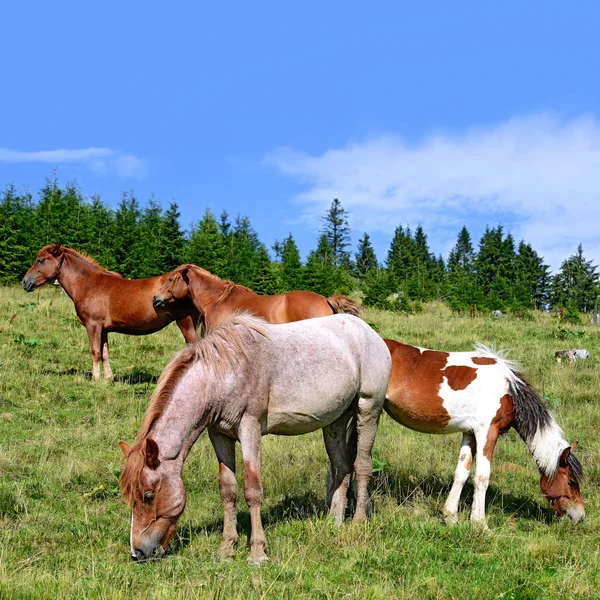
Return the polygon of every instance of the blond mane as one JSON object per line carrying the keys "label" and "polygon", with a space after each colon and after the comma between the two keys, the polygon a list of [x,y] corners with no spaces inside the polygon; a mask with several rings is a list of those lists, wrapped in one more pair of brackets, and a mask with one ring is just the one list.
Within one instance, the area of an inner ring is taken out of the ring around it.
{"label": "blond mane", "polygon": [[200,362],[218,377],[223,377],[231,368],[235,369],[240,363],[248,358],[248,342],[255,337],[254,333],[268,338],[266,323],[263,319],[244,312],[237,312],[203,338],[181,350],[171,360],[161,374],[151,398],[150,403],[135,441],[129,451],[124,469],[120,479],[121,495],[128,504],[133,501],[136,486],[145,463],[144,453],[145,442],[154,424],[163,413],[177,385],[190,366]]}

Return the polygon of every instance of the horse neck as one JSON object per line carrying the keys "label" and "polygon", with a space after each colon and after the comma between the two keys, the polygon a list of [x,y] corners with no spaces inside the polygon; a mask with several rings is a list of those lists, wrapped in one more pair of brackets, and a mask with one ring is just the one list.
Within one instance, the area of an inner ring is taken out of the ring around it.
{"label": "horse neck", "polygon": [[191,448],[206,426],[206,419],[208,411],[207,401],[206,384],[197,373],[185,374],[176,385],[162,413],[153,425],[148,435],[157,442],[162,457],[166,460],[175,460],[182,466]]}
{"label": "horse neck", "polygon": [[556,474],[561,453],[569,444],[565,439],[562,431],[551,414],[549,424],[540,428],[528,439],[523,438],[537,465],[540,472],[544,475],[552,476]]}
{"label": "horse neck", "polygon": [[63,256],[62,264],[57,277],[58,282],[72,300],[75,301],[79,295],[78,292],[85,281],[89,281],[91,277],[102,274],[101,270],[82,258],[72,254],[65,252]]}

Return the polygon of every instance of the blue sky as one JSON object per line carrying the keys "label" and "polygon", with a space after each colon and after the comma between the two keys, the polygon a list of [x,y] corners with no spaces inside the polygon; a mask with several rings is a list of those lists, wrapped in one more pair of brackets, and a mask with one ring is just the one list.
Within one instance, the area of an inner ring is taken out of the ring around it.
{"label": "blue sky", "polygon": [[600,201],[600,81],[598,73],[600,5],[592,3],[523,2],[484,3],[306,2],[272,3],[33,2],[5,3],[0,7],[2,86],[0,97],[0,186],[10,182],[36,192],[55,168],[62,183],[74,178],[87,196],[98,192],[107,203],[117,204],[123,190],[133,190],[143,204],[152,194],[165,206],[174,198],[180,205],[184,225],[200,218],[205,209],[247,214],[266,245],[292,231],[303,253],[315,246],[320,217],[336,196],[350,212],[354,245],[364,230],[370,233],[382,261],[396,224],[423,225],[433,251],[446,255],[464,222],[477,242],[485,225],[501,223],[518,238],[525,237],[555,267],[583,241],[587,256],[600,263]]}

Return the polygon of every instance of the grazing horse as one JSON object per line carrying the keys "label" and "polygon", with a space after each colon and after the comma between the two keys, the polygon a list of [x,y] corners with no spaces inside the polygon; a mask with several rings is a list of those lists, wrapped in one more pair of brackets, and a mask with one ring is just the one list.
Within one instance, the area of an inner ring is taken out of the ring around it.
{"label": "grazing horse", "polygon": [[196,265],[186,264],[175,269],[154,296],[153,303],[155,307],[190,306],[190,299],[201,316],[205,331],[209,331],[237,310],[244,310],[261,317],[271,323],[286,323],[343,312],[351,315],[359,316],[360,310],[357,304],[342,296],[325,297],[310,291],[295,291],[278,295],[258,295],[248,288],[229,281],[225,281]]}
{"label": "grazing horse", "polygon": [[56,244],[45,246],[39,251],[35,261],[22,280],[23,287],[28,293],[47,283],[57,280],[74,303],[78,319],[85,327],[89,337],[93,362],[93,379],[100,379],[100,359],[103,363],[105,378],[109,379],[113,376],[109,361],[108,332],[114,332],[135,335],[143,335],[156,332],[175,320],[188,344],[196,339],[195,320],[199,318],[192,305],[156,310],[152,304],[152,297],[167,278],[168,274],[140,280],[129,280],[116,273],[104,269],[93,259],[70,248]]}
{"label": "grazing horse", "polygon": [[453,485],[443,511],[448,522],[456,522],[460,495],[468,477],[474,454],[476,461],[471,522],[486,528],[485,497],[489,482],[491,461],[498,436],[513,427],[527,445],[541,473],[541,490],[559,516],[566,515],[576,522],[583,520],[585,513],[579,486],[583,468],[572,451],[577,444],[570,445],[564,438],[562,431],[535,391],[517,370],[515,364],[479,343],[473,352],[443,352],[418,348],[386,339],[392,358],[392,369],[384,408],[392,418],[408,428],[421,432],[441,434],[463,432],[463,437]]}
{"label": "grazing horse", "polygon": [[[237,545],[235,455],[235,441],[240,441],[244,464],[244,493],[251,517],[250,563],[266,561],[266,541],[260,516],[263,494],[261,480],[261,436],[266,434],[295,435],[322,429],[334,482],[331,511],[338,525],[343,522],[348,485],[354,473],[358,490],[354,522],[366,520],[367,485],[372,472],[371,453],[379,417],[382,410],[391,366],[390,355],[381,338],[363,321],[351,315],[339,315],[274,326],[255,316],[237,313],[198,341],[178,353],[161,374],[136,440],[132,446],[119,442],[127,460],[120,481],[122,497],[132,505],[130,544],[131,554],[135,560],[145,560],[155,555],[162,556],[185,505],[186,497],[181,475],[187,454],[203,430],[207,429],[219,463],[220,491],[224,509],[223,541],[220,550],[221,557],[233,557]],[[346,437],[348,426],[353,434],[354,444],[347,444]]]}

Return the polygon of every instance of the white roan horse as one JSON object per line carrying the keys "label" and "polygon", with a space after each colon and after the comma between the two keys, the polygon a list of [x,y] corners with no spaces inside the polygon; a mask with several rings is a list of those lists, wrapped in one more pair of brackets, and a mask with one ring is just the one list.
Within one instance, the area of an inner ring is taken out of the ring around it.
{"label": "white roan horse", "polygon": [[485,497],[489,482],[491,462],[498,436],[513,427],[525,442],[538,466],[541,476],[541,490],[559,516],[565,515],[576,522],[583,520],[585,514],[579,486],[582,475],[582,467],[572,451],[577,443],[571,445],[566,441],[560,428],[533,388],[528,384],[512,362],[482,345],[477,345],[474,352],[444,352],[420,348],[385,339],[392,357],[392,370],[384,408],[392,418],[409,428],[420,432],[440,434],[463,432],[461,448],[453,485],[443,510],[448,522],[456,522],[460,495],[469,474],[474,454],[477,456],[471,521],[486,528]]}
{"label": "white roan horse", "polygon": [[[233,556],[237,545],[236,516],[235,442],[240,440],[244,463],[244,491],[251,518],[250,563],[266,561],[266,539],[260,519],[260,509],[263,498],[261,479],[261,436],[266,434],[295,435],[322,429],[334,482],[331,511],[339,525],[343,521],[348,486],[353,473],[357,483],[357,504],[353,521],[360,522],[366,518],[367,488],[372,471],[371,452],[389,378],[391,359],[385,343],[366,323],[351,315],[336,315],[273,326],[256,317],[236,315],[205,337],[178,353],[163,371],[135,442],[131,447],[119,442],[127,459],[121,478],[122,495],[132,506],[130,553],[135,560],[143,560],[163,554],[185,505],[186,495],[181,476],[183,464],[191,447],[203,430],[207,429],[219,461],[220,491],[224,507],[224,528],[220,554],[224,557]],[[347,426],[354,428],[355,447],[347,445]]]}

